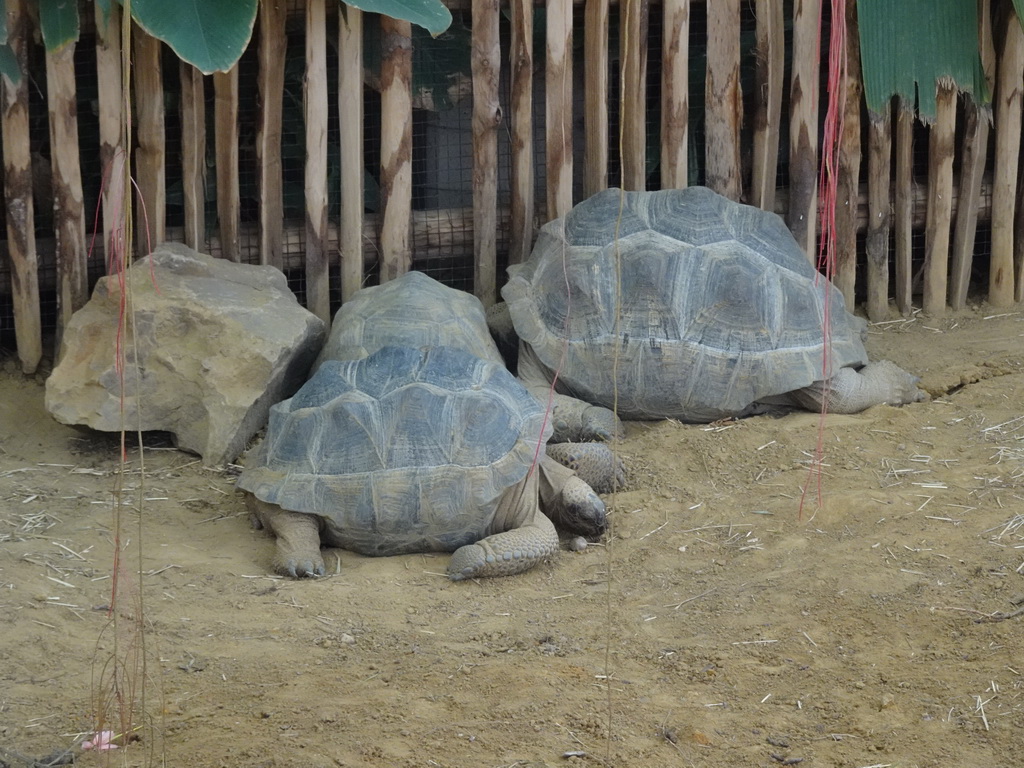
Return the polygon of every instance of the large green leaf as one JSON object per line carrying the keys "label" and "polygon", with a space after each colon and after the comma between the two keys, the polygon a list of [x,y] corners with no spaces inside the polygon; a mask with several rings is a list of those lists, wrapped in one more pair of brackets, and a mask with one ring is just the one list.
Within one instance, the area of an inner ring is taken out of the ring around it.
{"label": "large green leaf", "polygon": [[876,113],[881,112],[887,100],[897,94],[908,104],[917,103],[919,116],[924,120],[935,119],[937,83],[943,80],[952,81],[960,91],[972,94],[979,103],[986,103],[989,99],[979,51],[977,3],[972,0],[903,0],[899,4],[888,0],[858,0],[858,11],[863,79],[867,106]]}
{"label": "large green leaf", "polygon": [[363,11],[373,12],[410,22],[426,29],[431,35],[436,36],[445,31],[451,23],[452,19],[450,11],[438,0],[343,0],[346,4]]}
{"label": "large green leaf", "polygon": [[39,16],[43,39],[47,50],[53,53],[69,43],[77,41],[79,34],[79,17],[77,0],[39,0]]}
{"label": "large green leaf", "polygon": [[192,64],[205,74],[230,70],[245,50],[251,37],[256,16],[258,0],[131,0],[132,17],[145,31],[168,44],[181,59]]}
{"label": "large green leaf", "polygon": [[0,44],[0,74],[6,77],[12,84],[16,85],[20,83],[22,74],[16,56],[7,42]]}

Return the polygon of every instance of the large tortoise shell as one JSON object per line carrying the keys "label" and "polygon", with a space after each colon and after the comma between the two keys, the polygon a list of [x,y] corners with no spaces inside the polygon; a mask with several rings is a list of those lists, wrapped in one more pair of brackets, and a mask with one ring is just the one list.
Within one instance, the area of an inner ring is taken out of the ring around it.
{"label": "large tortoise shell", "polygon": [[558,372],[563,391],[609,408],[616,403],[620,414],[632,418],[673,418],[701,421],[740,411],[761,398],[787,392],[823,379],[839,367],[867,363],[862,340],[864,323],[847,312],[840,292],[817,273],[778,215],[731,201],[703,187],[656,192],[603,191],[575,207],[566,217],[544,225],[529,261],[509,268],[510,280],[503,290],[518,336],[533,347],[543,365]]}

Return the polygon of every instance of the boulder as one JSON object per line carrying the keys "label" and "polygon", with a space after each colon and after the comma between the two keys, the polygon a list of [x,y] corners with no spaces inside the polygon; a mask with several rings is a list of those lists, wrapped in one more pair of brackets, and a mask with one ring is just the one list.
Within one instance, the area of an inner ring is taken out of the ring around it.
{"label": "boulder", "polygon": [[159,430],[172,433],[179,448],[201,455],[207,466],[233,461],[267,420],[270,406],[292,395],[304,380],[325,338],[325,323],[301,306],[289,289],[284,275],[274,267],[239,264],[201,254],[181,244],[166,243],[128,269],[134,320],[124,340],[125,365],[122,377],[115,364],[121,289],[117,275],[100,279],[89,302],[74,314],[63,334],[58,363],[46,384],[45,407],[60,422],[104,431]]}

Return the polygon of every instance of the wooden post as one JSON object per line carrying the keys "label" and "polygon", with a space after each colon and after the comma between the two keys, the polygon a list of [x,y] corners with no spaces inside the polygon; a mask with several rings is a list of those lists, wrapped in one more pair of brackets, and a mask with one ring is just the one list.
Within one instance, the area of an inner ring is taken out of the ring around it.
{"label": "wooden post", "polygon": [[[1014,218],[1014,250],[1013,254],[1014,268],[1014,302],[1019,303],[1024,301],[1024,205],[1018,204]],[[1017,202],[1024,201],[1024,176],[1019,176],[1016,197]]]}
{"label": "wooden post", "polygon": [[895,126],[896,141],[894,189],[895,274],[895,300],[900,313],[906,317],[912,310],[912,241],[915,199],[913,172],[913,135],[914,113],[911,107],[901,100],[897,100]]}
{"label": "wooden post", "polygon": [[[526,0],[511,0],[511,180],[511,218],[509,263],[519,263],[528,258],[532,247],[534,231],[534,173],[532,108],[533,104],[533,3]],[[607,3],[607,0],[589,0],[590,2]],[[605,135],[607,138],[607,120],[605,120]]]}
{"label": "wooden post", "polygon": [[115,160],[122,150],[122,112],[123,106],[122,85],[120,19],[120,6],[113,2],[105,19],[100,4],[95,4],[99,141],[99,156],[104,182],[101,192],[103,223],[103,243],[105,258],[110,259],[112,238],[119,227],[121,212],[120,196],[123,192],[123,173],[119,170],[123,161]]}
{"label": "wooden post", "polygon": [[989,117],[984,114],[972,97],[966,96],[964,107],[966,122],[964,131],[958,201],[951,257],[949,295],[950,306],[955,310],[962,309],[965,305],[969,286],[982,184],[987,152],[989,128]]}
{"label": "wooden post", "polygon": [[586,0],[584,25],[585,129],[586,135],[584,181],[584,194],[589,197],[606,188],[608,184],[609,133],[608,118],[608,104],[609,0]]}
{"label": "wooden post", "polygon": [[[836,262],[833,282],[842,292],[847,310],[853,312],[856,298],[857,230],[859,182],[861,163],[861,115],[863,92],[856,2],[846,2],[846,49],[845,102],[839,150],[837,196],[835,215],[836,245]],[[885,168],[886,202],[888,202],[889,162],[889,136],[887,131],[886,136]],[[888,223],[889,213],[885,210],[885,252],[888,259]]]}
{"label": "wooden post", "polygon": [[240,217],[238,122],[238,107],[239,97],[238,68],[236,64],[228,73],[217,72],[213,75],[215,94],[215,141],[216,163],[217,205],[222,250],[221,256],[235,262],[240,261],[239,227]]}
{"label": "wooden post", "polygon": [[1024,33],[1010,11],[1001,56],[999,60],[995,101],[995,158],[992,217],[992,248],[989,272],[989,301],[996,307],[1008,306],[1013,303],[1015,294],[1014,277],[1014,216],[1019,158],[1021,143],[1024,58]]}
{"label": "wooden post", "polygon": [[87,254],[79,150],[74,60],[75,42],[70,42],[56,52],[46,54],[47,87],[53,190],[55,204],[54,223],[57,253],[59,330],[63,331],[74,312],[85,304],[88,298]]}
{"label": "wooden post", "polygon": [[408,271],[411,266],[410,234],[412,134],[411,97],[411,25],[382,15],[381,20],[382,45],[381,140],[381,198],[383,211],[380,237],[381,253],[381,282],[393,279]]}
{"label": "wooden post", "polygon": [[327,233],[328,194],[327,181],[327,126],[326,15],[325,0],[306,0],[306,70],[304,84],[304,109],[306,134],[305,185],[306,228],[306,308],[330,324],[329,267]]}
{"label": "wooden post", "polygon": [[751,203],[766,210],[774,210],[780,134],[782,98],[785,61],[784,22],[784,5],[782,0],[756,0],[756,31],[757,43],[755,92],[754,96],[757,107],[754,117],[754,134]]}
{"label": "wooden post", "polygon": [[644,190],[646,186],[646,92],[648,0],[620,0],[620,43],[621,61],[620,84],[620,107],[621,187],[628,190]]}
{"label": "wooden post", "polygon": [[816,258],[816,225],[817,213],[819,68],[818,25],[820,10],[820,0],[794,0],[792,59],[793,63],[790,96],[790,194],[787,224],[813,264]]}
{"label": "wooden post", "polygon": [[17,352],[24,374],[35,373],[42,356],[42,345],[38,277],[38,262],[35,243],[30,142],[29,132],[27,46],[30,38],[29,19],[24,0],[6,0],[8,43],[22,75],[17,85],[2,75],[3,110],[0,116],[4,169],[4,189],[7,217],[7,243],[11,269],[12,294]]}
{"label": "wooden post", "polygon": [[189,247],[202,251],[206,248],[205,194],[206,190],[206,126],[205,79],[203,73],[185,61],[180,63],[181,93],[180,114],[182,137],[181,143],[185,242]]}
{"label": "wooden post", "polygon": [[867,278],[866,312],[870,320],[879,321],[888,318],[890,183],[890,154],[891,150],[890,129],[891,125],[890,106],[887,102],[881,115],[873,115],[869,121],[868,194],[868,219],[866,240]]}
{"label": "wooden post", "polygon": [[363,286],[363,270],[364,176],[363,141],[363,12],[351,6],[341,5],[339,13],[339,106],[341,179],[339,248],[341,257],[341,288],[342,302],[346,301]]}
{"label": "wooden post", "polygon": [[471,57],[473,100],[472,128],[473,144],[474,269],[474,293],[487,308],[496,302],[497,276],[496,216],[498,172],[497,131],[502,119],[499,98],[500,59],[499,28],[499,0],[472,0],[472,44]]}
{"label": "wooden post", "polygon": [[739,79],[740,63],[740,0],[717,0],[708,4],[708,30],[705,111],[706,158],[705,169],[707,186],[728,198],[739,202],[742,192],[742,182],[740,164],[739,130],[742,122],[742,102]]}
{"label": "wooden post", "polygon": [[937,116],[929,136],[929,190],[926,231],[926,251],[924,269],[923,310],[933,316],[945,312],[948,280],[949,252],[952,209],[954,144],[957,92],[955,83],[939,82],[937,89]]}
{"label": "wooden post", "polygon": [[[957,211],[954,232],[950,273],[949,302],[954,310],[963,309],[969,288],[979,209],[981,205],[981,191],[987,158],[991,111],[990,106],[980,107],[973,97],[969,95],[965,98],[965,123]],[[994,90],[995,56],[992,33],[990,0],[978,0],[979,26],[979,44],[986,81],[990,93]]]}
{"label": "wooden post", "polygon": [[[259,214],[259,263],[282,268],[284,206],[281,150],[285,61],[287,44],[285,29],[287,11],[285,0],[260,0],[257,88],[259,96],[259,111],[256,138]],[[347,102],[344,107],[351,113],[353,105]],[[344,69],[340,69],[340,76],[344,76]]]}
{"label": "wooden post", "polygon": [[688,120],[689,6],[689,0],[663,0],[663,21],[664,35],[662,61],[661,124],[661,188],[685,188],[688,184]]}
{"label": "wooden post", "polygon": [[137,247],[140,254],[145,255],[165,240],[166,191],[164,105],[161,58],[161,43],[136,26],[133,30],[134,55],[134,98],[137,117],[136,129],[138,146],[134,153],[136,167],[135,176],[140,194],[142,205],[135,208],[135,230],[138,234]]}
{"label": "wooden post", "polygon": [[547,0],[546,34],[547,38],[547,57],[545,73],[546,125],[547,216],[551,220],[566,215],[573,206],[572,185],[573,176],[572,75],[572,0]]}

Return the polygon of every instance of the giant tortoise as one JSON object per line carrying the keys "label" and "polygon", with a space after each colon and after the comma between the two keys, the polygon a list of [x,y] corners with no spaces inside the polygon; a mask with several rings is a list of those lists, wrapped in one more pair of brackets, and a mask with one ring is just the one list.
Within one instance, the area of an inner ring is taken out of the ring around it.
{"label": "giant tortoise", "polygon": [[548,458],[543,450],[551,429],[543,408],[505,368],[487,331],[483,308],[477,299],[414,272],[380,286],[363,289],[337,312],[331,336],[312,376],[293,398],[273,406],[265,439],[251,452],[237,481],[258,521],[277,537],[276,570],[294,576],[324,574],[320,543],[373,556],[430,551],[454,552],[447,571],[453,580],[522,572],[558,549],[559,540],[551,519],[566,529],[589,537],[605,530],[605,507],[593,490],[569,469]]}
{"label": "giant tortoise", "polygon": [[556,377],[560,394],[555,439],[601,439],[616,427],[608,408],[629,419],[673,418],[689,422],[705,422],[748,412],[756,404],[781,401],[812,409],[820,408],[823,398],[830,412],[853,413],[879,403],[902,404],[922,399],[914,377],[887,361],[869,363],[863,343],[866,323],[846,310],[841,293],[814,269],[781,219],[775,214],[731,201],[706,188],[649,192],[603,191],[573,208],[567,216],[544,225],[529,261],[509,267],[509,280],[502,291],[520,345],[519,376],[540,397]]}

